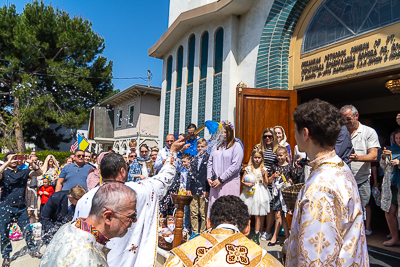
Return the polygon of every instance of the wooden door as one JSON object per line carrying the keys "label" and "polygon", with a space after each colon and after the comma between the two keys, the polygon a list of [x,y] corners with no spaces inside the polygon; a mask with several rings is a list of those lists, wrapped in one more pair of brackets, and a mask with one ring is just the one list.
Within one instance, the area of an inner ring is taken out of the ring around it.
{"label": "wooden door", "polygon": [[260,143],[262,133],[265,128],[279,125],[283,127],[288,138],[287,142],[291,145],[292,151],[296,143],[294,135],[294,123],[292,120],[292,116],[295,108],[298,104],[297,91],[289,90],[283,90],[252,88],[242,88],[238,87],[237,90],[236,117],[235,125],[236,125],[235,135],[243,142],[244,148],[244,164],[249,161],[252,150],[256,144]]}

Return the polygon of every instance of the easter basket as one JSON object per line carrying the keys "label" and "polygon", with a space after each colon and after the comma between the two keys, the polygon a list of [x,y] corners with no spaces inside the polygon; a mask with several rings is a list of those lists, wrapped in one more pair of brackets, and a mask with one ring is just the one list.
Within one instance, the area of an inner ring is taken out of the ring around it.
{"label": "easter basket", "polygon": [[295,206],[297,199],[299,193],[304,184],[305,183],[300,183],[292,186],[287,187],[282,190],[282,194],[284,201],[286,205],[289,210],[293,210]]}

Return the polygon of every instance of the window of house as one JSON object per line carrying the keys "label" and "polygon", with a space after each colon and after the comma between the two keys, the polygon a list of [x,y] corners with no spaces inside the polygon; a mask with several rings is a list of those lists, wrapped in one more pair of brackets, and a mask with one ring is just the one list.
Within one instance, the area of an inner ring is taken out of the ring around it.
{"label": "window of house", "polygon": [[130,106],[129,106],[128,121],[129,124],[133,124],[134,120],[134,105]]}
{"label": "window of house", "polygon": [[223,60],[223,54],[224,30],[221,28],[216,32],[215,37],[215,46],[214,65],[214,74],[217,74],[222,72]]}
{"label": "window of house", "polygon": [[188,77],[187,84],[189,84],[193,83],[194,69],[195,51],[195,36],[193,33],[189,39],[188,59]]}
{"label": "window of house", "polygon": [[122,110],[123,109],[117,111],[117,127],[121,127],[122,125],[122,118],[123,120],[122,115]]}

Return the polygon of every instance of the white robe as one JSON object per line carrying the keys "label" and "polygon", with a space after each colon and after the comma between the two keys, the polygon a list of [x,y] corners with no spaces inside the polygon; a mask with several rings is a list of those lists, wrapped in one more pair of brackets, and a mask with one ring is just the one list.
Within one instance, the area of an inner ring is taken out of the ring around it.
{"label": "white robe", "polygon": [[[174,179],[176,171],[176,154],[172,157],[170,153],[165,163],[159,174],[136,183],[131,181],[124,184],[136,191],[137,199],[136,208],[138,213],[137,222],[133,224],[124,237],[120,238],[113,238],[105,245],[111,250],[106,258],[110,267],[122,266],[136,266],[140,267],[155,266],[156,254],[158,238],[158,201],[163,198]],[[77,204],[74,218],[86,218],[89,214],[93,197],[97,191],[99,187],[91,190],[80,199]]]}
{"label": "white robe", "polygon": [[369,260],[363,220],[361,203],[356,182],[349,167],[333,152],[309,163],[313,168],[310,175],[298,196],[294,211],[290,236],[285,245],[287,251],[286,266],[369,266]]}
{"label": "white robe", "polygon": [[77,228],[74,222],[65,224],[59,229],[46,249],[39,266],[42,267],[66,266],[70,267],[87,266],[96,266],[107,267],[106,252],[109,250],[96,241],[95,237],[90,233]]}

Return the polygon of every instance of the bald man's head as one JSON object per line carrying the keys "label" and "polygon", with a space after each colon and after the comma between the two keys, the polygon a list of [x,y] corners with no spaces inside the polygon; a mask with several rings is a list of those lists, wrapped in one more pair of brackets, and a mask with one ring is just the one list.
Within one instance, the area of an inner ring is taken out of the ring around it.
{"label": "bald man's head", "polygon": [[168,134],[166,137],[166,142],[168,149],[170,149],[172,144],[175,140],[175,138],[173,134]]}

